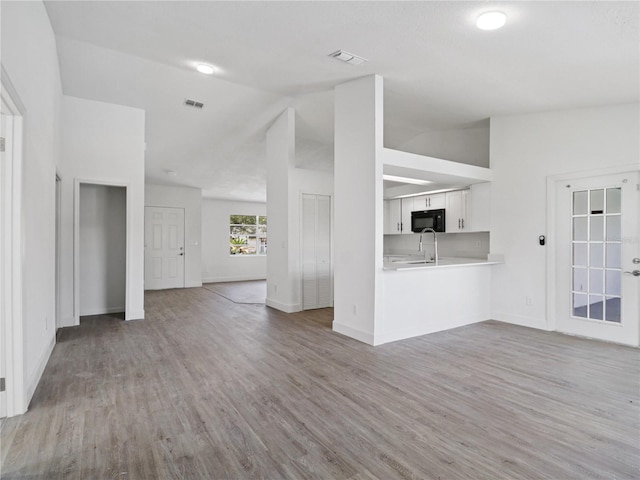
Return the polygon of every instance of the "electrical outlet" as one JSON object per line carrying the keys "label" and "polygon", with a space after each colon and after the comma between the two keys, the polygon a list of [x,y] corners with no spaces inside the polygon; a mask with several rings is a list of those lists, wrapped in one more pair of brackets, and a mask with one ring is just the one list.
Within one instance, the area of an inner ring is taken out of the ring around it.
{"label": "electrical outlet", "polygon": [[357,305],[355,304],[352,305],[352,310],[354,315],[357,315]]}
{"label": "electrical outlet", "polygon": [[531,297],[527,296],[525,298],[525,305],[527,306],[531,306],[533,305],[533,301]]}
{"label": "electrical outlet", "polygon": [[480,241],[476,241],[475,243],[475,247],[478,251],[479,250],[482,248],[482,242]]}

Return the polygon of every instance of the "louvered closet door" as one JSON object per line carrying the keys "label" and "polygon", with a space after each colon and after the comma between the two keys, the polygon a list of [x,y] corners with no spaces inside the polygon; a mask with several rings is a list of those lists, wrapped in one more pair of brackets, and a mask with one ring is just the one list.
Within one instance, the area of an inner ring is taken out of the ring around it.
{"label": "louvered closet door", "polygon": [[330,196],[302,194],[302,296],[303,310],[328,307],[332,306],[331,265],[331,205]]}

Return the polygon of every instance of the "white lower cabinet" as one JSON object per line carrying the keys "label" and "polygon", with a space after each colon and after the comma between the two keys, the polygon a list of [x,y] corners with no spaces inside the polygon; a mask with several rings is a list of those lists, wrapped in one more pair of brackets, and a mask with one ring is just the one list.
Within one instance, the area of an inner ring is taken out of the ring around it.
{"label": "white lower cabinet", "polygon": [[302,291],[302,310],[328,307],[332,306],[333,298],[331,275],[331,200],[329,196],[320,195],[302,194],[302,201]]}
{"label": "white lower cabinet", "polygon": [[445,231],[448,233],[452,233],[470,231],[469,227],[468,208],[469,190],[462,190],[458,191],[448,192],[445,194],[446,200],[446,210]]}

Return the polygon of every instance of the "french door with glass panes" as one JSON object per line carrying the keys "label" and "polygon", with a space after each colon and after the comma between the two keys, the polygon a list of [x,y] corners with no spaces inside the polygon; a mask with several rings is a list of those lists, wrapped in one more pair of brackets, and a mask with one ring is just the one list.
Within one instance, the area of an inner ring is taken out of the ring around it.
{"label": "french door with glass panes", "polygon": [[640,301],[640,246],[639,239],[640,209],[639,172],[626,173],[559,182],[556,185],[556,234],[556,329],[562,332],[625,344],[639,345]]}

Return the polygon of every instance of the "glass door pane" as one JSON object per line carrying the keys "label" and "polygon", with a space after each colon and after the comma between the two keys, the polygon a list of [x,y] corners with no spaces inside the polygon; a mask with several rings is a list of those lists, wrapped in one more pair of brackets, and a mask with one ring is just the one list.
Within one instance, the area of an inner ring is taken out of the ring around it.
{"label": "glass door pane", "polygon": [[621,269],[620,255],[621,245],[621,215],[620,202],[621,192],[620,188],[599,189],[575,191],[572,197],[572,268],[573,272],[572,293],[572,317],[616,323],[620,323]]}

